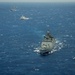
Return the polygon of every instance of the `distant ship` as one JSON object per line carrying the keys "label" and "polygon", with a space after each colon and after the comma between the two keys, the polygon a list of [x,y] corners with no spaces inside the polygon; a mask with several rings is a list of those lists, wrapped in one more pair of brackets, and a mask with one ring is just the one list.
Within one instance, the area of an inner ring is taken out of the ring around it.
{"label": "distant ship", "polygon": [[22,15],[20,18],[22,20],[28,20],[29,18]]}
{"label": "distant ship", "polygon": [[18,11],[15,9],[11,9],[11,11]]}
{"label": "distant ship", "polygon": [[17,11],[16,7],[12,7],[14,8],[11,8],[11,11]]}
{"label": "distant ship", "polygon": [[54,36],[53,38],[48,30],[46,34],[47,35],[45,35],[43,40],[39,49],[39,53],[42,55],[45,55],[51,53],[51,52],[55,45],[55,41],[56,43]]}

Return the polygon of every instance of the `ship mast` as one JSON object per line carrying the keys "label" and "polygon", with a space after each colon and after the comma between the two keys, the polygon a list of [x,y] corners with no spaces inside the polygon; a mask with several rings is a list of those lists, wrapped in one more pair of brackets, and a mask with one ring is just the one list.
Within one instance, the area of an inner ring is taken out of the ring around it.
{"label": "ship mast", "polygon": [[44,37],[44,41],[52,41],[53,38],[49,31],[47,31],[46,35]]}

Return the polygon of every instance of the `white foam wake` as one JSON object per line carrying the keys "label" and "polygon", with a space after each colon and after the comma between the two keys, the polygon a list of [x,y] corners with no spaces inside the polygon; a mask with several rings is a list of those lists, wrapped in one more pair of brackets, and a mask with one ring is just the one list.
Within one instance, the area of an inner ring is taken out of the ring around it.
{"label": "white foam wake", "polygon": [[60,41],[56,39],[56,41],[55,46],[51,52],[52,53],[53,53],[62,49],[63,47],[63,42]]}

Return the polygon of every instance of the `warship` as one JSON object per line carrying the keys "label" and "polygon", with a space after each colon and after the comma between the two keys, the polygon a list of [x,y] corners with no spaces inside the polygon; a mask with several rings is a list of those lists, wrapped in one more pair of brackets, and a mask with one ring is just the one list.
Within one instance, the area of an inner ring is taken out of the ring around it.
{"label": "warship", "polygon": [[13,7],[13,9],[12,7],[10,11],[17,11],[16,7]]}
{"label": "warship", "polygon": [[51,35],[49,31],[47,31],[46,36],[45,34],[43,41],[42,39],[41,46],[39,48],[39,52],[41,55],[45,55],[50,54],[53,49],[55,45],[55,41],[56,42],[54,37]]}
{"label": "warship", "polygon": [[28,20],[29,18],[22,15],[20,18],[22,20]]}

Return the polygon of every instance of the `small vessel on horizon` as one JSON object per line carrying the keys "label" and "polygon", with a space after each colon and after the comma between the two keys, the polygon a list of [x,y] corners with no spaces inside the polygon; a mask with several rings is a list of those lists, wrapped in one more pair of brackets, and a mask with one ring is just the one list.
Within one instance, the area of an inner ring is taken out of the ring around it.
{"label": "small vessel on horizon", "polygon": [[14,8],[11,8],[11,11],[17,11],[16,7],[12,7]]}
{"label": "small vessel on horizon", "polygon": [[49,31],[47,31],[46,35],[44,37],[43,41],[41,42],[41,46],[37,49],[39,50],[39,54],[44,55],[50,54],[53,49],[55,45],[55,41],[56,42],[54,37],[51,35]]}
{"label": "small vessel on horizon", "polygon": [[22,15],[20,18],[20,20],[28,20],[29,18]]}

